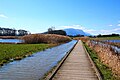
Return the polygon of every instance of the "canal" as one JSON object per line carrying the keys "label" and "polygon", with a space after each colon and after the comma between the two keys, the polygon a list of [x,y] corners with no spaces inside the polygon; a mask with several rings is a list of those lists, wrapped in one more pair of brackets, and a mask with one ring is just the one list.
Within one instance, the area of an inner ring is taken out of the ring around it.
{"label": "canal", "polygon": [[18,61],[14,61],[7,64],[1,67],[0,68],[0,80],[38,80],[43,77],[45,73],[46,73],[50,70],[55,66],[57,65],[57,64],[65,55],[75,44],[78,41],[74,40],[72,41],[58,46],[48,49],[47,49],[44,51],[38,52],[29,57],[23,59]]}

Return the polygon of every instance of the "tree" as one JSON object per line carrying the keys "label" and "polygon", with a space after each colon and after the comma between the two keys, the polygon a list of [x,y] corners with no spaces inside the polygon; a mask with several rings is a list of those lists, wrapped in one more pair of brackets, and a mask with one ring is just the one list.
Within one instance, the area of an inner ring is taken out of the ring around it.
{"label": "tree", "polygon": [[48,28],[48,32],[54,31],[52,29],[52,28]]}
{"label": "tree", "polygon": [[55,29],[55,27],[53,26],[49,28],[48,27],[48,32],[54,31]]}

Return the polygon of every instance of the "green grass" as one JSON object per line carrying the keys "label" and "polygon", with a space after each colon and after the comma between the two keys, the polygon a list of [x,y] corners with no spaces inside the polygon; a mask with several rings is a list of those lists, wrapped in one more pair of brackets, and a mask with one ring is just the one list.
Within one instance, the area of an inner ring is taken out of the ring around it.
{"label": "green grass", "polygon": [[98,38],[89,38],[92,40],[120,40],[120,37],[100,37]]}
{"label": "green grass", "polygon": [[104,65],[100,60],[96,52],[91,49],[85,44],[84,44],[86,49],[87,49],[88,52],[90,56],[94,62],[96,66],[100,72],[103,79],[103,80],[120,80],[120,79],[118,79],[118,78],[113,76],[112,71],[106,66],[108,65]]}
{"label": "green grass", "polygon": [[29,56],[35,52],[39,51],[44,50],[49,47],[51,47],[51,45],[47,44],[0,44],[0,65],[4,65],[3,64],[8,62],[11,61],[15,60],[19,60],[27,56]]}

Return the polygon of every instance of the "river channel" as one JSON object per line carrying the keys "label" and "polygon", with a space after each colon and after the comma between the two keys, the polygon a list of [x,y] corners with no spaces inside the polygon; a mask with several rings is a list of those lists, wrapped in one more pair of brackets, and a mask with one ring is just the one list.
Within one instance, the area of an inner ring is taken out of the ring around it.
{"label": "river channel", "polygon": [[21,43],[25,41],[18,39],[0,39],[0,43]]}
{"label": "river channel", "polygon": [[0,67],[0,80],[38,80],[43,77],[45,73],[46,73],[50,70],[55,66],[57,65],[57,64],[65,55],[75,44],[78,41],[73,40],[73,41],[60,45],[59,46],[48,49],[47,49],[44,51],[38,52],[34,54],[30,57],[28,57],[18,61],[14,61],[4,65],[5,66]]}

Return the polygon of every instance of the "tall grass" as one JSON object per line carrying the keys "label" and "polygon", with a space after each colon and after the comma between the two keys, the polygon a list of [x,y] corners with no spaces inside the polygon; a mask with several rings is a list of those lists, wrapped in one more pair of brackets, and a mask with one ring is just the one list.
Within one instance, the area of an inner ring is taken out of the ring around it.
{"label": "tall grass", "polygon": [[103,43],[111,45],[116,46],[120,48],[120,43],[114,42],[108,42],[104,41]]}
{"label": "tall grass", "polygon": [[80,40],[82,40],[84,42],[90,41],[88,40],[91,38],[87,37],[81,37]]}
{"label": "tall grass", "polygon": [[120,40],[120,37],[101,37],[99,38],[90,38],[90,40],[94,40],[95,41],[100,42],[111,45],[116,46],[120,48],[120,43],[116,42],[109,42],[104,40]]}
{"label": "tall grass", "polygon": [[99,37],[97,38],[89,38],[92,40],[120,40],[120,37]]}
{"label": "tall grass", "polygon": [[0,36],[0,39],[18,39],[22,36]]}
{"label": "tall grass", "polygon": [[99,58],[103,64],[107,65],[110,70],[111,68],[111,72],[112,71],[114,76],[120,77],[120,55],[115,52],[111,47],[112,46],[101,44],[98,43],[100,42],[87,41],[86,44],[92,49],[96,52],[99,57]]}
{"label": "tall grass", "polygon": [[[95,55],[97,55],[99,58],[100,62],[97,62],[96,64],[100,69],[101,73],[103,74],[104,80],[120,80],[120,55],[117,54],[119,53],[110,46],[111,45],[114,45],[107,42],[104,42],[99,39],[100,38],[96,39],[82,38],[80,39],[85,43],[86,43],[87,46],[92,49],[92,50],[89,50],[87,51],[91,54],[90,55],[94,57],[93,60],[96,59],[96,61],[98,60]],[[119,79],[115,79],[112,77],[115,77]],[[110,44],[109,46],[106,44]],[[93,49],[93,51],[94,51],[96,52],[92,52]],[[108,72],[107,70],[108,68]]]}
{"label": "tall grass", "polygon": [[112,72],[108,67],[108,66],[102,63],[99,57],[95,51],[90,48],[85,44],[84,44],[90,56],[99,70],[101,74],[101,76],[103,79],[104,80],[119,80],[120,78],[119,77],[115,77]]}
{"label": "tall grass", "polygon": [[65,36],[53,34],[31,34],[29,35],[24,36],[20,39],[22,39],[26,42],[24,43],[30,43],[28,44],[35,43],[64,43],[72,40],[70,39],[72,38]]}

